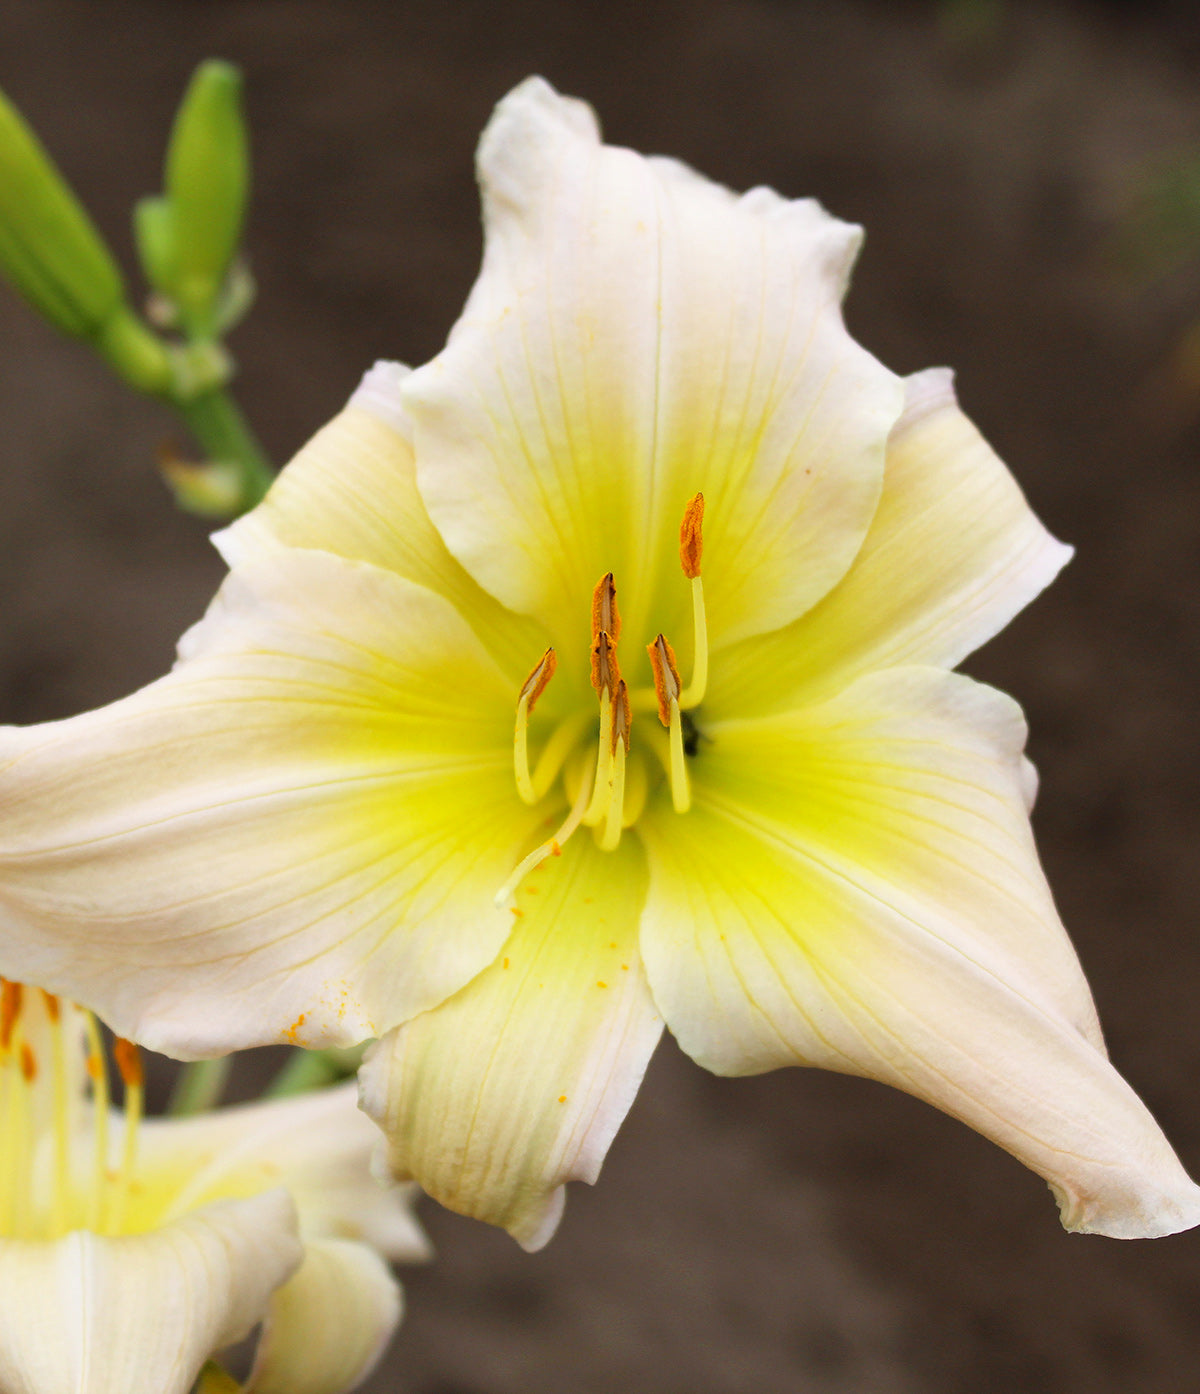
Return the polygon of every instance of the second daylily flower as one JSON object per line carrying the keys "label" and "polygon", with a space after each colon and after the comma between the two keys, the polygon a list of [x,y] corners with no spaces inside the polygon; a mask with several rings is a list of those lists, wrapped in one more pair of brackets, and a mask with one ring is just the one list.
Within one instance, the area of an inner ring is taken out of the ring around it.
{"label": "second daylily flower", "polygon": [[1033,782],[1016,704],[950,670],[1038,593],[1069,555],[1035,519],[1006,470],[958,409],[943,371],[898,380],[848,337],[839,309],[859,235],[812,204],[756,189],[740,199],[675,163],[601,145],[590,110],[533,79],[502,102],[479,149],[487,241],[483,271],[445,352],[414,375],[384,364],[286,470],[264,504],[219,540],[233,571],[170,676],[110,708],[0,740],[0,967],[89,997],[125,1034],[184,1057],[282,1039],[318,1046],[382,1037],[363,1073],[364,1106],[387,1130],[393,1165],[451,1206],[506,1226],[530,1248],[554,1231],[566,1179],[594,1178],[665,1023],[700,1064],[730,1075],[801,1063],[872,1076],[930,1100],[1008,1148],[1051,1183],[1068,1227],[1122,1236],[1163,1234],[1200,1222],[1200,1198],[1144,1107],[1107,1062],[1087,987],[1036,860],[1027,814]]}
{"label": "second daylily flower", "polygon": [[400,1317],[400,1291],[382,1257],[424,1258],[428,1247],[401,1194],[384,1192],[369,1172],[379,1135],[355,1109],[352,1085],[291,1099],[229,1108],[187,1119],[141,1119],[141,1062],[136,1048],[119,1039],[114,1052],[124,1086],[124,1114],[110,1109],[109,1076],[100,1030],[91,1015],[43,992],[0,983],[0,1386],[9,1394],[128,1394],[137,1389],[186,1394],[208,1357],[265,1322],[246,1394],[341,1394],[366,1378]]}

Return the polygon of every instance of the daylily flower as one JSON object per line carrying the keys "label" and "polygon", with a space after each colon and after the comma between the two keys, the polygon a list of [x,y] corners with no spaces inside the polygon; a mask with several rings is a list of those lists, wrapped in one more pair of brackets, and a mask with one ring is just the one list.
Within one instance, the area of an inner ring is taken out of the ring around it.
{"label": "daylily flower", "polygon": [[860,234],[819,209],[758,188],[739,198],[673,162],[602,145],[590,109],[531,79],[502,102],[479,147],[487,246],[482,273],[444,353],[415,373],[383,364],[284,472],[264,503],[217,540],[233,570],[169,676],[114,706],[0,741],[0,966],[91,998],[123,1034],[183,1057],[284,1038],[315,1046],[382,1037],[362,1073],[364,1106],[387,1130],[392,1166],[452,1207],[502,1225],[532,1249],[554,1231],[568,1178],[594,1179],[665,1024],[697,1062],[727,1075],[802,1063],[876,1077],[928,1100],[1002,1144],[1051,1183],[1067,1227],[1121,1236],[1164,1234],[1200,1222],[1200,1196],[1138,1098],[1107,1062],[1087,987],[1040,870],[1027,817],[1033,786],[1020,711],[1006,696],[949,671],[1042,590],[1067,558],[955,402],[945,371],[899,380],[848,337],[839,309]]}
{"label": "daylily flower", "polygon": [[4,981],[0,994],[0,1382],[7,1394],[129,1394],[134,1391],[186,1394],[208,1356],[265,1323],[247,1390],[257,1394],[339,1394],[354,1387],[372,1369],[400,1316],[400,1290],[381,1256],[424,1257],[426,1241],[400,1196],[377,1185],[368,1168],[379,1134],[354,1106],[354,1085],[185,1119],[141,1119],[141,1065],[137,1048],[118,1038],[114,1053],[125,1087],[124,1114],[109,1107],[109,1076],[98,1025],[90,1014],[47,994]]}

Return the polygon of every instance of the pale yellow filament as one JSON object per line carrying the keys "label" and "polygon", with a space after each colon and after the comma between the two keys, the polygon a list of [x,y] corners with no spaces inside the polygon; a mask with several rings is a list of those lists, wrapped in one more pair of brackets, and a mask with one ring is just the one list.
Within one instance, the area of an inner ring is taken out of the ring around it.
{"label": "pale yellow filament", "polygon": [[524,802],[531,805],[537,802],[538,797],[530,773],[528,761],[527,736],[529,697],[528,693],[523,693],[518,702],[514,740],[514,772],[519,794]]}
{"label": "pale yellow filament", "polygon": [[697,575],[691,578],[694,637],[694,653],[692,679],[684,689],[679,700],[681,709],[687,710],[698,706],[703,699],[706,691],[708,671],[708,652],[705,607],[701,577]]}
{"label": "pale yellow filament", "polygon": [[54,1130],[55,1180],[51,1213],[52,1230],[56,1234],[64,1232],[68,1224],[72,1187],[70,1171],[70,1141],[73,1122],[71,1114],[71,1092],[69,1085],[66,1046],[66,1032],[62,1018],[62,1004],[57,1002],[53,1009],[49,1009],[52,1020],[52,1062],[54,1074]]}
{"label": "pale yellow filament", "polygon": [[685,814],[690,808],[690,785],[683,742],[682,720],[679,701],[672,697],[670,705],[669,742],[669,758],[668,771],[674,811]]}
{"label": "pale yellow filament", "polygon": [[623,822],[626,763],[626,751],[623,741],[618,739],[612,755],[608,800],[603,823],[598,832],[597,843],[601,850],[610,851],[616,848],[620,840]]}
{"label": "pale yellow filament", "polygon": [[597,826],[605,817],[610,803],[614,761],[613,740],[613,700],[611,692],[606,686],[601,693],[600,704],[600,726],[595,778],[591,801],[581,820],[588,826]]}
{"label": "pale yellow filament", "polygon": [[98,1233],[104,1233],[105,1211],[105,1194],[107,1189],[109,1089],[107,1065],[99,1028],[95,1018],[90,1012],[84,1012],[88,1047],[88,1072],[91,1083],[95,1150],[93,1170],[93,1185],[88,1200],[87,1228]]}

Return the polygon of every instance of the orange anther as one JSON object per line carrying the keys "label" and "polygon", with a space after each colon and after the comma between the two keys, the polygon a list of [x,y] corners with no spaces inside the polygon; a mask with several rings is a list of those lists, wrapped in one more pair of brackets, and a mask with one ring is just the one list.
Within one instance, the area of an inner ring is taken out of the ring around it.
{"label": "orange anther", "polygon": [[58,1022],[60,1015],[60,1006],[59,999],[53,994],[52,994],[41,988],[41,994],[47,1014],[51,1022]]}
{"label": "orange anther", "polygon": [[671,702],[679,700],[681,684],[673,648],[660,632],[654,642],[647,646],[652,668],[660,720],[664,726],[669,727],[671,723]]}
{"label": "orange anther", "polygon": [[536,702],[543,692],[556,671],[557,657],[553,647],[549,647],[526,679],[519,694],[519,701],[527,699],[526,714],[532,714]]}
{"label": "orange anther", "polygon": [[601,632],[607,634],[614,646],[619,639],[621,623],[616,600],[616,592],[613,573],[609,572],[602,577],[594,589],[592,607],[592,638],[594,646]]}
{"label": "orange anther", "polygon": [[699,576],[702,550],[702,525],[704,510],[704,498],[702,493],[697,493],[690,501],[686,507],[680,529],[680,562],[686,578],[693,579]]}
{"label": "orange anther", "polygon": [[124,1084],[126,1088],[141,1086],[144,1078],[140,1052],[135,1044],[121,1037],[115,1037],[113,1048],[114,1058]]}
{"label": "orange anther", "polygon": [[597,692],[609,691],[614,692],[620,680],[620,671],[615,648],[615,642],[607,631],[601,630],[592,648],[591,677],[592,685]]}
{"label": "orange anther", "polygon": [[37,1074],[36,1060],[32,1049],[27,1042],[22,1042],[20,1054],[20,1060],[22,1075],[27,1083],[32,1083]]}
{"label": "orange anther", "polygon": [[22,984],[4,979],[0,979],[0,1049],[7,1051],[10,1047],[15,1026],[20,1014],[22,999]]}
{"label": "orange anther", "polygon": [[631,707],[626,682],[622,679],[618,682],[613,701],[612,750],[615,755],[618,741],[623,741],[625,750],[628,755],[630,743]]}

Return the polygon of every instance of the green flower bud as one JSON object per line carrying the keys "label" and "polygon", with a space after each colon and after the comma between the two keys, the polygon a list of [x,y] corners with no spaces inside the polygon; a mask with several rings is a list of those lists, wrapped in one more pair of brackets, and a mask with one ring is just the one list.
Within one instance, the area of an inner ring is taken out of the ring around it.
{"label": "green flower bud", "polygon": [[0,273],[47,319],[66,334],[92,340],[125,301],[120,271],[101,238],[40,142],[9,100],[0,91]]}
{"label": "green flower bud", "polygon": [[209,59],[197,69],[180,106],[169,143],[165,171],[166,210],[138,214],[138,232],[144,266],[153,285],[177,304],[186,327],[195,335],[211,334],[213,311],[241,239],[249,183],[249,151],[240,102],[241,78],[238,69],[227,63]]}
{"label": "green flower bud", "polygon": [[133,224],[136,244],[144,273],[151,286],[162,294],[169,297],[176,279],[175,254],[175,243],[170,205],[164,197],[152,196],[140,199],[134,207]]}

